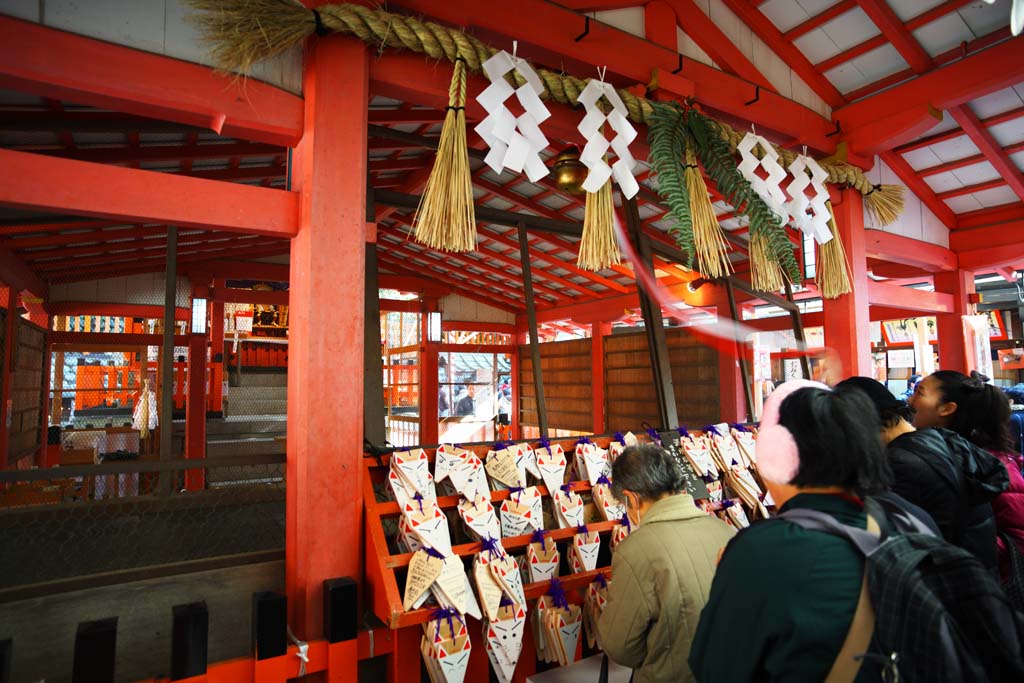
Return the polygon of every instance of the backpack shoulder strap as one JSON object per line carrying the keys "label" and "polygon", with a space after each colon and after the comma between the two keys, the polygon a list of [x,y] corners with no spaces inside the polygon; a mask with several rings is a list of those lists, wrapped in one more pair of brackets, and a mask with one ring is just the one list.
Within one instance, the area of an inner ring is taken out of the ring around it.
{"label": "backpack shoulder strap", "polygon": [[[848,683],[854,681],[869,649],[875,626],[875,613],[870,598],[867,567],[865,566],[858,602],[844,642],[826,678],[824,683]],[[867,533],[877,540],[880,535],[880,527],[873,517],[869,515],[867,521]]]}
{"label": "backpack shoulder strap", "polygon": [[844,525],[827,513],[810,509],[798,508],[783,512],[777,517],[794,523],[805,529],[821,531],[845,538],[855,545],[865,557],[875,551],[880,543],[880,538],[877,532],[878,526],[872,517],[868,517],[869,525],[873,523],[877,533]]}

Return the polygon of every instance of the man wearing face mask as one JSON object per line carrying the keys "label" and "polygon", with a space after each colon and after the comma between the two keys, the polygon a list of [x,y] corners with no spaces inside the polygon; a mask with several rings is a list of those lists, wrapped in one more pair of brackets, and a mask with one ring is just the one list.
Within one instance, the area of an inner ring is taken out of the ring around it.
{"label": "man wearing face mask", "polygon": [[614,551],[608,602],[597,626],[605,652],[614,661],[635,670],[633,679],[636,683],[693,680],[687,659],[700,614],[708,597],[719,553],[735,534],[731,526],[699,510],[691,495],[684,493],[683,474],[672,456],[657,445],[641,445],[627,448],[612,466],[612,492],[626,507],[633,531]]}

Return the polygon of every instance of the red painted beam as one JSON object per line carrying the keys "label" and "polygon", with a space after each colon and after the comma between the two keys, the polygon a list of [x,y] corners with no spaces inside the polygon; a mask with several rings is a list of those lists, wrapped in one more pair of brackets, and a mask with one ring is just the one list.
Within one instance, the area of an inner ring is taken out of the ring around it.
{"label": "red painted beam", "polygon": [[1003,149],[969,106],[961,105],[950,109],[950,113],[975,145],[1020,199],[1024,201],[1024,176],[1016,165],[1009,157],[1007,151]]}
{"label": "red painted beam", "polygon": [[958,215],[957,227],[961,229],[983,227],[994,224],[1015,221],[1024,221],[1024,202],[1004,205],[973,211]]}
{"label": "red painted beam", "polygon": [[289,266],[285,264],[274,264],[251,261],[231,260],[219,260],[211,263],[193,263],[179,264],[179,272],[189,275],[197,279],[221,278],[243,280],[261,280],[277,282],[287,282],[289,277]]}
{"label": "red painted beam", "polygon": [[[842,64],[885,44],[886,38],[883,30],[883,35],[875,36],[846,50],[835,56],[815,64],[815,68],[824,73]],[[905,26],[906,31],[913,31],[954,11],[973,0],[949,0],[912,18],[905,25],[900,21],[901,26]],[[856,99],[849,95],[851,100]]]}
{"label": "red painted beam", "polygon": [[224,288],[214,287],[209,292],[208,299],[229,303],[239,303],[269,305],[288,305],[289,299],[289,291],[264,291],[223,287]]}
{"label": "red painted beam", "polygon": [[440,285],[432,279],[421,277],[399,275],[382,274],[378,276],[378,287],[382,289],[394,289],[399,291],[412,292],[434,297],[442,297],[449,293],[448,289]]}
{"label": "red painted beam", "polygon": [[961,268],[966,270],[975,271],[1000,267],[1018,267],[1024,263],[1024,254],[1019,244],[1014,244],[959,252],[958,257]]}
{"label": "red painted beam", "polygon": [[[75,302],[66,301],[47,304],[47,310],[50,315],[62,315],[69,316],[82,315],[115,316],[162,319],[164,314],[164,307],[160,305],[127,304],[119,303]],[[175,312],[175,320],[189,320],[191,315],[190,308],[176,307]]]}
{"label": "red painted beam", "polygon": [[414,263],[414,259],[405,259],[379,252],[378,255],[383,265],[401,275],[428,276],[448,285],[451,292],[478,302],[509,312],[515,313],[523,307],[522,303],[514,300],[503,293],[482,290],[475,287],[471,281],[454,276],[450,271],[446,271],[440,264],[431,264],[429,259],[420,259],[422,264]]}
{"label": "red painted beam", "polygon": [[747,57],[738,49],[718,26],[696,4],[693,0],[665,0],[674,11],[683,30],[689,36],[725,71],[775,93],[776,89],[771,83]]}
{"label": "red painted beam", "polygon": [[894,172],[907,187],[921,200],[946,227],[952,229],[956,224],[956,217],[950,208],[937,197],[929,185],[919,176],[914,171],[900,154],[893,152],[883,152],[880,157]]}
{"label": "red painted beam", "polygon": [[[583,27],[583,17],[573,11],[542,0],[524,0],[514,3],[481,3],[474,0],[453,0],[443,3],[427,0],[402,0],[401,6],[413,12],[432,16],[449,25],[479,27],[482,33],[519,39],[519,55],[525,55],[535,63],[547,65],[557,71],[564,67],[582,76],[595,64],[608,64],[608,80],[623,86],[649,82],[655,69],[668,74],[679,67],[678,52],[652,43],[593,20],[586,39],[575,42]],[[771,92],[763,92],[759,103],[750,107],[744,104],[752,98],[751,86],[748,82],[693,60],[684,59],[680,77],[695,86],[697,99],[704,106],[743,120],[755,119],[760,127],[789,137],[802,139],[813,149],[829,152],[834,151],[835,143],[825,135],[832,129],[830,122],[809,108]],[[422,74],[427,83],[436,80],[446,106],[450,69],[437,69],[439,78],[428,75],[431,67]],[[388,62],[392,57],[386,56],[374,63]],[[410,61],[423,64],[422,57]],[[578,124],[578,113],[571,119]]]}
{"label": "red painted beam", "polygon": [[1007,184],[1006,180],[1002,178],[998,178],[992,180],[972,185],[962,187],[938,193],[935,196],[942,200],[968,195],[978,192],[1003,186]]}
{"label": "red painted beam", "polygon": [[129,238],[133,239],[166,234],[166,226],[155,226],[151,227],[105,230],[101,229],[82,232],[49,234],[35,237],[7,239],[0,238],[0,245],[15,251],[45,247],[57,247],[70,244],[103,241],[110,239],[122,239]]}
{"label": "red painted beam", "polygon": [[[919,140],[897,147],[894,151],[902,154],[963,136],[965,132],[959,128],[954,129],[923,138]],[[1024,106],[980,120],[984,126],[989,127],[1024,117]]]}
{"label": "red painted beam", "polygon": [[48,288],[45,282],[28,266],[17,256],[9,250],[0,245],[0,280],[15,292],[28,291],[34,295],[45,300],[48,296]]}
{"label": "red painted beam", "polygon": [[909,32],[902,21],[895,13],[888,3],[883,0],[857,0],[858,4],[887,39],[907,62],[916,73],[923,73],[931,67],[931,58]]}
{"label": "red painted beam", "polygon": [[782,36],[789,41],[793,41],[801,36],[855,8],[856,4],[856,0],[840,0],[842,1],[810,18],[798,25],[786,31]]}
{"label": "red painted beam", "polygon": [[[987,157],[983,154],[979,154],[917,170],[917,174],[923,177],[934,175],[954,170],[987,161]],[[1024,150],[1024,141],[1003,147],[1003,151],[1007,156]]]}
{"label": "red painted beam", "polygon": [[952,295],[939,292],[932,292],[879,282],[869,281],[867,290],[869,301],[871,305],[928,313],[950,313],[953,309]]}
{"label": "red painted beam", "polygon": [[[137,252],[105,254],[100,256],[81,258],[48,264],[42,264],[39,269],[49,281],[58,281],[65,277],[88,273],[82,270],[83,266],[99,266],[95,270],[105,272],[119,267],[128,268],[142,267],[143,264],[156,266],[156,270],[151,272],[162,272],[163,266],[161,260],[167,256],[162,248]],[[200,260],[221,256],[270,255],[287,251],[288,245],[279,241],[260,240],[243,246],[232,244],[216,244],[194,246],[188,249],[179,249],[178,254],[179,261]]]}
{"label": "red painted beam", "polygon": [[1024,257],[1024,218],[991,225],[985,227],[957,230],[950,233],[950,247],[956,254],[971,250],[983,250],[987,248],[1005,246],[1017,246]]}
{"label": "red painted beam", "polygon": [[167,120],[217,131],[226,136],[286,146],[294,145],[302,134],[303,110],[301,98],[253,79],[233,83],[210,68],[61,31],[7,17],[0,17],[0,43],[6,47],[0,54],[0,85],[11,90],[157,119]]}
{"label": "red painted beam", "polygon": [[866,235],[866,254],[868,258],[881,260],[886,262],[911,266],[930,272],[955,270],[957,266],[956,255],[949,249],[899,235],[878,230],[867,230]]}
{"label": "red painted beam", "polygon": [[815,68],[803,53],[790,41],[785,38],[782,33],[762,12],[744,0],[723,0],[724,4],[731,10],[763,41],[820,97],[833,108],[842,106],[847,101],[836,87],[821,74]]}
{"label": "red painted beam", "polygon": [[53,212],[122,219],[131,222],[156,222],[245,233],[292,237],[297,230],[298,212],[297,196],[291,192],[71,160],[0,149],[0,167],[4,168],[7,181],[0,183],[0,204]]}
{"label": "red painted beam", "polygon": [[941,112],[931,107],[909,109],[889,116],[882,116],[864,125],[845,133],[842,139],[848,143],[850,149],[859,154],[872,156],[890,149],[901,144],[918,138],[941,122],[943,117]]}
{"label": "red painted beam", "polygon": [[[1003,27],[980,38],[964,43],[957,47],[935,56],[932,62],[937,66],[945,65],[961,59],[969,55],[1002,42],[1010,37],[1009,27]],[[916,74],[912,69],[907,68],[852,91],[846,94],[848,101],[856,101],[870,96],[880,91],[913,78]]]}
{"label": "red painted beam", "polygon": [[[52,344],[86,345],[93,344],[100,344],[108,346],[161,346],[163,338],[161,334],[83,332],[61,331],[51,331],[48,342]],[[174,335],[174,342],[176,346],[184,346],[188,344],[189,335]]]}
{"label": "red painted beam", "polygon": [[[229,144],[165,145],[130,147],[48,150],[25,150],[58,157],[98,163],[119,164],[132,164],[141,162],[222,159],[262,157],[283,157],[287,151],[284,147],[260,143],[237,142]],[[58,123],[49,130],[59,130]],[[118,132],[123,132],[128,129],[122,128]]]}
{"label": "red painted beam", "polygon": [[1024,40],[1008,40],[995,46],[969,56],[957,62],[933,70],[909,81],[873,96],[838,109],[833,114],[833,118],[840,121],[845,132],[852,131],[877,119],[880,112],[898,113],[912,109],[926,110],[930,106],[943,110],[1024,81]]}
{"label": "red painted beam", "polygon": [[[101,254],[115,254],[121,258],[129,252],[142,253],[152,247],[163,247],[166,243],[166,236],[162,234],[158,237],[120,242],[103,241],[85,246],[34,250],[23,253],[23,258],[29,262],[44,268],[60,262],[77,263],[76,256]],[[183,253],[193,246],[220,241],[226,242],[223,246],[233,245],[246,246],[251,240],[264,241],[268,239],[256,236],[239,238],[235,235],[212,232],[195,232],[179,237],[179,251]]]}

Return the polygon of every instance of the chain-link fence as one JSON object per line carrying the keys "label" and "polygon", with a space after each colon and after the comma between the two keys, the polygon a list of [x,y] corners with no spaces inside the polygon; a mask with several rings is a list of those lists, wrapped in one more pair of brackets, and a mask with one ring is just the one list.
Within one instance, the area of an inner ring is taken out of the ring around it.
{"label": "chain-link fence", "polygon": [[285,539],[285,468],[283,455],[204,460],[200,469],[195,461],[180,460],[160,462],[130,461],[0,473],[0,589],[110,572],[265,551],[283,551]]}

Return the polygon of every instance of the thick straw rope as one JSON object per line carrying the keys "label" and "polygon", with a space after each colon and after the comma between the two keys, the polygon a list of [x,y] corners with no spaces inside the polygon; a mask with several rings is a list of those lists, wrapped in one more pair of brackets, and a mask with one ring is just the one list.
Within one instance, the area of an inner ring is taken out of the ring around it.
{"label": "thick straw rope", "polygon": [[[317,7],[317,14],[292,0],[187,0],[200,14],[191,18],[199,27],[204,39],[213,46],[211,54],[218,67],[227,72],[247,73],[253,65],[281,53],[302,42],[315,33],[334,32],[353,36],[382,50],[388,47],[401,48],[452,62],[462,56],[471,72],[481,72],[483,63],[498,51],[468,34],[436,23],[351,4],[330,4]],[[821,161],[820,165],[829,173],[829,182],[853,187],[865,197],[866,207],[881,226],[890,223],[903,211],[903,187],[893,185],[872,185],[860,169],[842,162]],[[546,88],[541,98],[573,106],[589,80],[535,68]],[[646,124],[653,110],[651,102],[624,89],[618,91],[634,123]],[[734,150],[744,134],[719,121],[720,132]],[[797,157],[793,151],[777,148],[786,167]],[[512,73],[517,86],[524,82],[518,74]]]}

